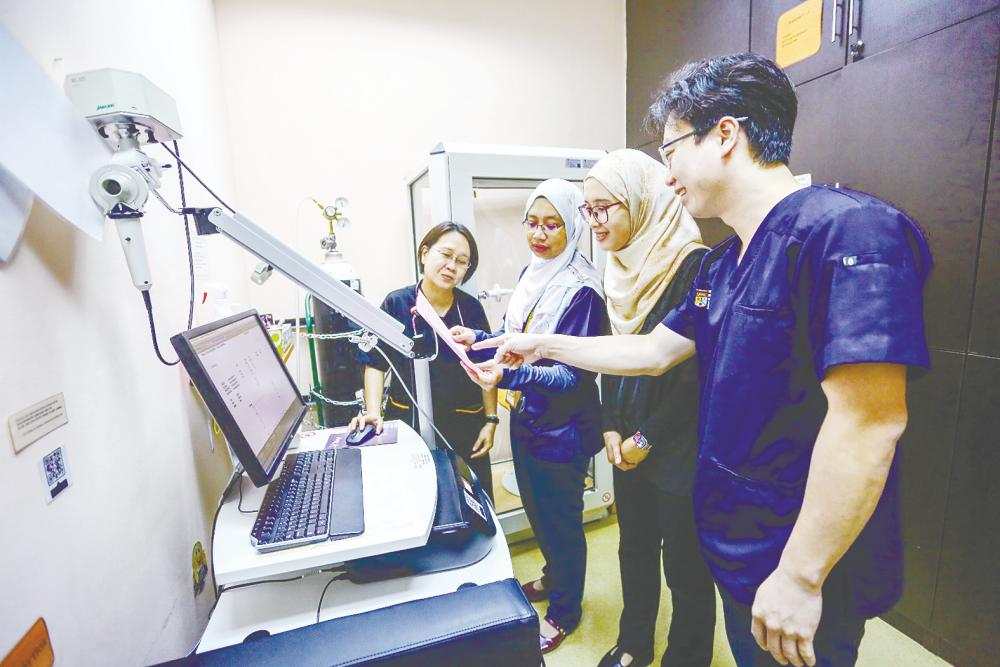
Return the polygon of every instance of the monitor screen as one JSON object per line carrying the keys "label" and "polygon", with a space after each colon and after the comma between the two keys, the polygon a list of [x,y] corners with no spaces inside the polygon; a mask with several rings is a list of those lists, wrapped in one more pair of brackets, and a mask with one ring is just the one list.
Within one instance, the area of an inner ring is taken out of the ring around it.
{"label": "monitor screen", "polygon": [[298,390],[256,312],[248,311],[174,336],[171,341],[193,382],[245,470],[256,485],[261,486],[269,482],[282,459],[303,417],[306,408]]}

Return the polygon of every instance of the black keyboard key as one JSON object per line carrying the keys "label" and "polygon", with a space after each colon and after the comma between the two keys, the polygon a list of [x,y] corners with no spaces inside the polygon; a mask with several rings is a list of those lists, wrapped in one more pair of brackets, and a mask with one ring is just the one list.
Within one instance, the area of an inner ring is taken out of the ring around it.
{"label": "black keyboard key", "polygon": [[327,539],[328,535],[329,514],[334,478],[335,450],[322,450],[314,452],[303,452],[291,454],[287,457],[280,476],[270,484],[251,533],[252,542],[261,550],[277,549]]}

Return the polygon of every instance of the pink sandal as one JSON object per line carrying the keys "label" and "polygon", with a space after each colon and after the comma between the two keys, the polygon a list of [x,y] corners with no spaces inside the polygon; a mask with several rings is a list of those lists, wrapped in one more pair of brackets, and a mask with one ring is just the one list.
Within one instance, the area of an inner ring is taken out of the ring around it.
{"label": "pink sandal", "polygon": [[558,634],[554,637],[549,638],[539,633],[540,645],[541,654],[549,653],[559,647],[568,634],[565,630],[550,618],[546,615],[545,620],[557,630]]}

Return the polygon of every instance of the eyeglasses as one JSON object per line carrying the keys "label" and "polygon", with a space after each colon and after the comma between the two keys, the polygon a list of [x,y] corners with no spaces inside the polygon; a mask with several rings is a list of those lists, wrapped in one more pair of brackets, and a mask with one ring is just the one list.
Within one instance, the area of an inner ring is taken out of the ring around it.
{"label": "eyeglasses", "polygon": [[590,206],[586,204],[581,205],[578,209],[582,216],[598,224],[604,224],[608,222],[609,218],[608,210],[624,203],[619,201],[611,204],[600,206]]}
{"label": "eyeglasses", "polygon": [[534,232],[541,228],[547,236],[553,234],[558,233],[559,230],[564,228],[564,225],[560,223],[542,223],[534,222],[526,219],[521,222],[532,232]]}
{"label": "eyeglasses", "polygon": [[[692,131],[671,140],[660,145],[658,148],[661,160],[666,167],[670,168],[673,152],[669,154],[665,152],[667,148],[680,142],[685,139],[695,135],[700,131],[697,130],[692,130]],[[743,116],[733,119],[738,123],[748,121],[748,116]]]}
{"label": "eyeglasses", "polygon": [[456,256],[449,250],[433,248],[437,254],[439,254],[446,264],[453,262],[458,269],[462,270],[466,270],[470,267],[470,262],[469,258],[462,256]]}

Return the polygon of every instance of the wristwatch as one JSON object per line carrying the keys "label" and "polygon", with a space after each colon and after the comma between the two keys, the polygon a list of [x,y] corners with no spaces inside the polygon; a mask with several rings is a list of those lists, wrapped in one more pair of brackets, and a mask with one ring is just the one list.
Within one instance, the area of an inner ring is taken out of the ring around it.
{"label": "wristwatch", "polygon": [[644,451],[650,449],[651,445],[642,433],[637,431],[632,437],[633,442],[637,449]]}
{"label": "wristwatch", "polygon": [[486,423],[497,424],[499,424],[499,417],[496,415],[486,415],[485,418]]}

